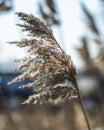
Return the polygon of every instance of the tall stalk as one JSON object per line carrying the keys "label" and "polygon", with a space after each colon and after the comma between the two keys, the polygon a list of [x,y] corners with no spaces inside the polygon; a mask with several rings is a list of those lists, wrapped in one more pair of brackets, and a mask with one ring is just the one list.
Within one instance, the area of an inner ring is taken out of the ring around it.
{"label": "tall stalk", "polygon": [[75,85],[77,90],[78,96],[82,110],[83,114],[85,118],[86,123],[88,130],[91,130],[91,128],[88,118],[84,105],[82,101],[82,98],[81,98],[78,86],[77,82],[75,80],[75,84],[73,85]]}

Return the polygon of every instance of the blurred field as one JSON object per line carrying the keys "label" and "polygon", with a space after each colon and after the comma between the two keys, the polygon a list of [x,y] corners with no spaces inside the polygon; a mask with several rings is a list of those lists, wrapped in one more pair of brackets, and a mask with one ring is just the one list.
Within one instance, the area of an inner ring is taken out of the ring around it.
{"label": "blurred field", "polygon": [[[79,104],[74,101],[72,102],[73,101],[66,103],[65,103],[59,106],[45,105],[41,106],[35,105],[23,105],[15,109],[7,110],[9,109],[4,109],[0,110],[0,130],[39,130],[86,130],[86,126],[84,118],[80,108]],[[96,107],[96,108],[93,109],[89,111],[88,112],[87,110],[90,121],[91,127],[95,130],[103,130],[104,128],[104,121],[103,116],[104,114],[102,110]],[[104,110],[104,106],[103,104],[103,108]]]}

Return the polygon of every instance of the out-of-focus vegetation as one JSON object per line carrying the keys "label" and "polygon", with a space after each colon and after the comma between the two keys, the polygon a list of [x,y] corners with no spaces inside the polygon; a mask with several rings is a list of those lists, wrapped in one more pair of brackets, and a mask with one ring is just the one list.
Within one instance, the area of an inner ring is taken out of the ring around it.
{"label": "out-of-focus vegetation", "polygon": [[0,13],[3,13],[11,11],[13,8],[13,1],[11,0],[1,0],[0,3]]}

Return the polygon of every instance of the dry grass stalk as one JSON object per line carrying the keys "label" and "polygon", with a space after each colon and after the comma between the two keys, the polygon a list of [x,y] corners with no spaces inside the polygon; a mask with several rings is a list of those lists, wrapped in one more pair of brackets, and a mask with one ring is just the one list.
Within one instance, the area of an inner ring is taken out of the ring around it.
{"label": "dry grass stalk", "polygon": [[93,61],[90,55],[88,46],[87,37],[82,37],[81,41],[82,43],[82,47],[81,48],[77,48],[78,51],[81,57],[85,64],[85,68],[91,67],[93,65]]}
{"label": "dry grass stalk", "polygon": [[53,13],[57,13],[57,11],[55,5],[54,0],[46,0],[46,2],[48,6]]}
{"label": "dry grass stalk", "polygon": [[93,17],[86,7],[83,3],[81,3],[81,7],[84,13],[85,14],[88,21],[88,25],[92,32],[98,35],[99,35],[99,31],[96,25],[95,21]]}
{"label": "dry grass stalk", "polygon": [[97,60],[96,64],[99,69],[101,72],[102,73],[104,74],[104,48],[101,48],[97,57]]}
{"label": "dry grass stalk", "polygon": [[24,21],[24,24],[17,24],[24,29],[22,30],[24,31],[28,31],[30,37],[24,39],[20,41],[12,42],[11,43],[11,44],[15,44],[20,47],[27,47],[28,49],[29,56],[26,57],[22,59],[17,60],[17,62],[23,62],[23,64],[16,70],[20,70],[26,67],[28,71],[26,71],[19,76],[12,80],[9,84],[16,82],[19,82],[28,78],[32,79],[32,82],[29,83],[25,85],[19,86],[22,87],[32,87],[34,88],[34,92],[35,94],[29,97],[27,101],[24,103],[40,103],[40,104],[49,102],[57,104],[57,103],[65,101],[69,99],[74,98],[77,96],[77,92],[75,86],[73,86],[73,85],[76,80],[76,70],[71,60],[71,57],[66,54],[65,53],[57,42],[53,35],[53,34],[50,28],[49,28],[42,22],[38,19],[32,15],[30,15],[23,13],[17,13],[17,14],[20,18],[20,19]]}
{"label": "dry grass stalk", "polygon": [[103,39],[102,40],[101,36],[99,32],[99,30],[96,24],[96,22],[91,14],[82,2],[81,5],[82,9],[86,16],[88,20],[88,23],[90,28],[93,33],[96,33],[96,37],[92,37],[92,39],[94,42],[95,43],[98,45],[98,49],[99,53],[97,54],[97,58],[95,59],[96,58],[91,59],[91,56],[89,54],[89,50],[87,46],[88,46],[87,39],[91,39],[91,37],[85,38],[84,38],[85,40],[82,39],[83,45],[83,47],[78,50],[82,58],[85,63],[86,64],[85,69],[88,68],[87,65],[88,67],[88,62],[89,64],[89,68],[90,67],[94,66],[92,67],[97,67],[101,73],[104,72],[104,66],[103,68],[104,64],[104,54]]}
{"label": "dry grass stalk", "polygon": [[[6,12],[12,9],[13,8],[12,5],[12,1],[8,0],[1,0],[0,3],[0,12]],[[9,3],[8,5],[6,4]]]}
{"label": "dry grass stalk", "polygon": [[[48,26],[55,25],[60,25],[60,20],[58,19],[58,15],[57,10],[55,5],[54,0],[45,0],[45,4],[43,7],[43,4],[41,3],[38,4],[39,10],[42,17],[45,21],[45,22]],[[46,12],[44,8],[45,5],[47,7],[49,11],[47,13],[47,10]]]}

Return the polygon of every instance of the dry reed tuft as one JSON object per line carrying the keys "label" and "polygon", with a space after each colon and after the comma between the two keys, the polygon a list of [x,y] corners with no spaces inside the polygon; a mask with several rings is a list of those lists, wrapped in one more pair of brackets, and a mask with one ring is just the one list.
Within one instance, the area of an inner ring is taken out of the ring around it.
{"label": "dry reed tuft", "polygon": [[[60,21],[58,16],[58,12],[56,8],[54,0],[43,0],[45,1],[45,5],[41,4],[43,3],[39,3],[38,5],[39,11],[46,24],[49,26],[54,25],[60,25]],[[48,11],[44,9],[46,9],[47,7]],[[45,6],[46,8],[43,7]]]}
{"label": "dry reed tuft", "polygon": [[22,87],[33,87],[34,89],[34,95],[30,96],[24,103],[38,103],[40,104],[50,102],[48,103],[53,103],[57,104],[58,103],[63,102],[72,98],[76,98],[77,96],[77,90],[75,86],[74,85],[76,81],[76,70],[71,60],[71,57],[66,54],[62,49],[54,37],[51,29],[47,26],[41,21],[37,18],[32,15],[25,14],[20,12],[21,13],[16,13],[24,23],[22,24],[18,24],[23,30],[28,32],[28,37],[20,41],[12,42],[9,43],[14,44],[15,44],[20,47],[27,47],[29,56],[26,57],[22,59],[18,59],[15,61],[19,62],[23,62],[23,64],[16,70],[20,70],[26,67],[26,71],[22,73],[22,74],[11,81],[10,80],[9,84],[16,82],[19,82],[28,78],[32,79],[32,82],[29,83],[25,85],[19,86]]}
{"label": "dry reed tuft", "polygon": [[96,25],[96,23],[93,17],[86,7],[82,2],[81,4],[80,4],[83,11],[86,17],[88,22],[88,26],[91,30],[92,32],[98,35],[99,35],[99,31]]}
{"label": "dry reed tuft", "polygon": [[0,3],[0,14],[2,12],[6,12],[11,10],[13,8],[12,1],[8,0],[1,0]]}
{"label": "dry reed tuft", "polygon": [[90,54],[89,50],[87,36],[86,38],[85,36],[81,38],[82,47],[80,48],[76,48],[81,57],[81,58],[84,62],[85,66],[85,68],[88,68],[92,66],[93,65],[93,61]]}
{"label": "dry reed tuft", "polygon": [[104,47],[100,48],[97,58],[96,65],[100,71],[100,72],[104,74]]}

